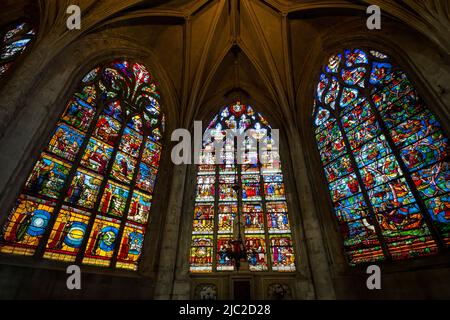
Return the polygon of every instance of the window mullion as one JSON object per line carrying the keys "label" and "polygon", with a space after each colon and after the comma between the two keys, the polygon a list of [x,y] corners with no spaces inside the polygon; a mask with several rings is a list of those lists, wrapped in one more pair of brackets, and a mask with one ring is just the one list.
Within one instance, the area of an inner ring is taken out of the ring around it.
{"label": "window mullion", "polygon": [[[238,145],[239,140],[235,136],[233,145],[234,147],[234,159],[236,166],[235,184],[239,187],[237,190],[237,223],[238,227],[237,232],[237,239],[242,239],[245,247],[245,227],[244,230],[244,235],[242,238],[241,221],[243,210],[243,200],[242,196],[243,192],[242,187],[242,155],[238,148],[242,147]],[[241,155],[238,160],[238,154]],[[236,265],[235,266],[235,270],[237,270]],[[233,229],[233,233],[235,233]]]}
{"label": "window mullion", "polygon": [[[35,256],[37,258],[42,258],[45,252],[47,243],[53,230],[53,227],[56,221],[62,207],[65,201],[65,196],[69,190],[72,181],[76,173],[80,166],[82,158],[85,152],[96,126],[97,121],[99,118],[104,107],[98,94],[99,90],[98,83],[96,83],[96,88],[97,96],[96,107],[97,105],[96,113],[93,118],[89,128],[85,135],[85,139],[83,143],[78,152],[77,156],[73,162],[67,179],[60,193],[60,197],[57,201],[52,215],[49,221],[48,226],[49,226],[43,236],[36,251]],[[94,210],[89,210],[91,216],[88,218],[91,219],[95,215]],[[80,250],[77,255],[79,255],[81,251],[81,247]],[[45,152],[45,148],[41,153]]]}
{"label": "window mullion", "polygon": [[[145,135],[140,148],[138,158],[138,162],[137,160],[135,170],[131,183],[129,187],[129,193],[127,201],[125,205],[124,211],[116,242],[116,245],[112,256],[110,268],[114,268],[117,261],[117,257],[120,249],[122,237],[124,233],[125,227],[128,220],[128,215],[131,204],[133,197],[134,191],[136,190],[137,178],[139,174],[140,170],[140,166],[142,162],[142,157],[146,147],[146,144],[149,138],[149,135]],[[147,223],[147,227],[150,219],[150,214]]]}
{"label": "window mullion", "polygon": [[[336,120],[344,141],[354,172],[357,178],[359,184],[370,215],[372,219],[371,219],[376,231],[377,236],[381,245],[384,255],[387,260],[392,260],[391,256],[383,237],[381,228],[378,221],[377,217],[371,203],[370,198],[366,189],[354,155],[352,148],[342,124],[340,116],[338,116]],[[336,101],[336,105],[338,104],[341,99],[343,90],[341,90],[338,95]],[[339,78],[338,80],[342,88],[344,85]],[[340,106],[336,106],[337,109]]]}
{"label": "window mullion", "polygon": [[[117,138],[114,146],[113,147],[113,151],[111,155],[110,160],[103,176],[103,179],[99,189],[98,195],[94,207],[93,214],[90,218],[82,244],[76,261],[77,264],[81,264],[84,256],[84,252],[87,246],[90,239],[90,235],[95,222],[95,220],[98,214],[98,209],[101,203],[102,197],[110,176],[114,163],[116,157],[119,151],[119,147],[125,130],[129,119],[128,118],[123,121]],[[102,109],[104,108],[103,101],[101,101],[102,105]]]}
{"label": "window mullion", "polygon": [[[272,271],[273,264],[272,257],[272,250],[270,242],[269,231],[267,216],[268,215],[266,203],[266,195],[264,181],[262,166],[259,158],[260,152],[260,143],[257,143],[257,150],[258,154],[257,155],[259,171],[260,179],[260,191],[262,202],[262,210],[264,225],[264,233],[266,245],[266,262],[268,265],[268,271]],[[270,151],[273,152],[273,150]]]}
{"label": "window mullion", "polygon": [[446,247],[443,242],[439,232],[435,226],[429,214],[425,203],[420,195],[410,174],[408,168],[404,162],[400,154],[380,113],[374,104],[369,94],[368,95],[368,88],[366,94],[367,95],[371,110],[379,124],[388,144],[392,151],[403,173],[403,177],[404,177],[410,189],[418,204],[426,223],[437,243],[440,250]]}
{"label": "window mullion", "polygon": [[220,185],[219,183],[220,175],[219,171],[220,167],[217,163],[219,158],[215,149],[213,158],[215,162],[214,168],[215,167],[214,196],[214,224],[212,256],[212,271],[217,271],[217,261],[218,247],[217,249],[218,243],[219,221],[219,199]]}

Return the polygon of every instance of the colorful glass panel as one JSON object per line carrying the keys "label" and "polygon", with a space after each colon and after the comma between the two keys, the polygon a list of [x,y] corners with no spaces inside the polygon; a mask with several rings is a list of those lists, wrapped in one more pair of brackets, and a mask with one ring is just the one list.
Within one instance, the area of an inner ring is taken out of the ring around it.
{"label": "colorful glass panel", "polygon": [[213,245],[214,243],[213,236],[209,235],[204,235],[202,236],[193,236],[192,239],[190,255],[190,271],[196,273],[208,272],[212,272],[213,258]]}
{"label": "colorful glass panel", "polygon": [[266,248],[266,242],[265,235],[254,235],[250,236],[245,236],[245,246],[247,253],[247,259],[249,266],[250,271],[264,271],[268,270]]}
{"label": "colorful glass panel", "polygon": [[49,225],[49,221],[54,213],[55,203],[50,201],[32,197],[25,195],[21,195],[17,201],[15,208],[11,212],[3,229],[3,233],[1,238],[2,242],[0,248],[0,252],[4,253],[29,256],[34,255],[39,244]]}
{"label": "colorful glass panel", "polygon": [[144,67],[136,63],[120,60],[95,68],[84,77],[75,93],[70,99],[45,149],[28,178],[16,206],[11,212],[0,239],[0,252],[24,255],[32,255],[58,261],[132,270],[137,270],[147,226],[149,222],[156,180],[162,149],[161,143],[164,119],[158,102],[160,98],[152,77]]}
{"label": "colorful glass panel", "polygon": [[244,220],[245,232],[247,234],[260,233],[264,233],[265,228],[264,227],[264,222],[263,209],[262,204],[258,203],[251,204],[249,203],[243,203],[243,216]]}
{"label": "colorful glass panel", "polygon": [[99,216],[95,220],[91,233],[89,237],[89,241],[84,254],[83,261],[84,264],[101,266],[109,267],[116,246],[118,241],[120,225],[120,220]]}
{"label": "colorful glass panel", "polygon": [[85,167],[102,175],[104,175],[106,170],[113,151],[113,148],[106,144],[105,144],[94,138],[91,138],[89,141],[82,158],[81,164]]}
{"label": "colorful glass panel", "polygon": [[291,235],[275,235],[270,237],[270,244],[272,256],[272,270],[277,271],[284,272],[288,272],[295,271],[295,256],[293,250],[292,240]]}
{"label": "colorful glass panel", "polygon": [[44,258],[68,262],[75,262],[78,253],[85,238],[88,225],[91,214],[85,211],[79,210],[71,207],[63,206],[52,229],[49,240],[46,246],[46,250],[44,254]]}
{"label": "colorful glass panel", "polygon": [[118,253],[116,267],[120,269],[126,269],[134,271],[138,270],[138,265],[141,255],[143,246],[145,231],[145,227],[141,225],[129,222],[127,222],[125,226],[124,233],[121,240],[120,247]]}
{"label": "colorful glass panel", "polygon": [[[272,129],[266,119],[249,106],[237,102],[236,104],[223,108],[210,124],[205,134],[197,179],[197,187],[192,230],[193,239],[208,239],[208,245],[198,245],[198,240],[191,242],[190,271],[194,273],[203,272],[207,273],[215,271],[227,272],[236,271],[236,265],[230,254],[238,245],[236,240],[241,238],[247,259],[248,271],[257,272],[267,271],[292,272],[296,270],[294,252],[284,181],[279,154],[271,134]],[[225,134],[227,129],[247,133],[254,139],[266,142],[268,152],[259,152],[258,145],[246,137],[241,145],[235,146]],[[326,136],[322,136],[324,149],[329,148],[329,158],[336,157],[342,149]],[[223,163],[216,163],[216,156],[214,146],[214,139],[225,142],[223,153]],[[332,126],[332,123],[327,123],[327,115],[323,114],[318,124],[324,127]],[[277,236],[273,243],[269,240],[269,233]],[[242,152],[242,162],[237,158]],[[324,89],[328,82],[324,79]],[[278,259],[275,263],[273,257]],[[339,128],[334,129],[337,133]]]}
{"label": "colorful glass panel", "polygon": [[18,22],[20,23],[15,23],[5,28],[0,33],[1,44],[0,45],[0,78],[4,76],[18,58],[23,54],[33,41],[36,36],[36,32],[30,24],[26,22]]}
{"label": "colorful glass panel", "polygon": [[71,167],[68,163],[56,159],[45,154],[42,154],[42,156],[35,166],[29,178],[26,183],[25,188],[26,191],[32,194],[37,194],[51,198],[58,199],[61,195],[61,193],[68,178]]}
{"label": "colorful glass panel", "polygon": [[449,194],[433,198],[427,201],[426,202],[427,207],[432,218],[434,224],[438,229],[442,235],[444,243],[448,246],[450,245],[450,197]]}
{"label": "colorful glass panel", "polygon": [[[403,71],[397,68],[386,55],[377,51],[368,51],[361,49],[350,49],[332,56],[321,77],[313,115],[314,130],[318,147],[344,243],[345,252],[351,265],[388,259],[398,260],[436,254],[438,238],[448,245],[448,194],[450,190],[448,158],[450,150],[448,140],[438,119],[426,106]],[[431,223],[435,224],[439,234],[428,228]]]}
{"label": "colorful glass panel", "polygon": [[48,151],[56,155],[69,161],[74,161],[84,141],[85,135],[79,131],[70,127],[70,126],[61,123],[57,128],[50,142],[48,147]]}
{"label": "colorful glass panel", "polygon": [[214,230],[214,204],[199,204],[195,206],[194,212],[193,229],[192,234],[213,234]]}

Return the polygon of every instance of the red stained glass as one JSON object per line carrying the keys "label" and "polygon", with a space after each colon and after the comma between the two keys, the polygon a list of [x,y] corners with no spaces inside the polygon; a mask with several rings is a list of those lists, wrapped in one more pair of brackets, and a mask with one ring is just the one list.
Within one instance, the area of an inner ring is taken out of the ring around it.
{"label": "red stained glass", "polygon": [[[12,211],[0,244],[0,252],[22,255],[35,255],[39,246],[43,247],[42,258],[70,263],[81,261],[86,264],[103,267],[112,267],[134,271],[138,269],[145,233],[149,222],[154,190],[162,148],[158,142],[162,137],[164,117],[158,102],[159,95],[148,71],[140,64],[119,60],[112,63],[96,67],[83,78],[78,88],[69,101],[45,149],[26,182],[16,208]],[[118,261],[112,266],[111,261]]]}
{"label": "red stained glass", "polygon": [[[431,234],[425,221],[431,217],[438,229],[444,243],[449,244],[449,200],[447,195],[450,191],[448,158],[450,150],[448,140],[441,128],[441,124],[418,95],[405,73],[393,65],[388,56],[373,50],[368,54],[364,49],[351,49],[332,56],[321,77],[313,115],[317,144],[337,216],[343,234],[345,250],[351,265],[383,260],[389,257],[395,260],[431,255],[437,252],[437,237]],[[425,204],[416,195],[426,200]],[[341,99],[337,101],[339,91]],[[382,242],[387,250],[383,250]]]}

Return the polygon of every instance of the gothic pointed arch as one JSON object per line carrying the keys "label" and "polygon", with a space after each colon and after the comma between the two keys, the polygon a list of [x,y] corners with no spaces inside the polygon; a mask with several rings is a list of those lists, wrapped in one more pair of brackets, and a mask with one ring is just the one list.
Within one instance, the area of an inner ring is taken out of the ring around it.
{"label": "gothic pointed arch", "polygon": [[[250,271],[255,272],[269,271],[282,272],[294,272],[296,268],[294,248],[282,169],[278,150],[274,141],[273,130],[267,120],[250,105],[237,102],[221,109],[209,125],[204,135],[203,150],[198,168],[195,204],[193,218],[190,259],[190,272],[195,273],[228,272],[237,270],[235,259],[230,258],[235,239],[242,239]],[[257,140],[267,139],[268,150],[272,152],[268,162],[261,159],[268,154],[261,153],[258,146],[245,139],[240,143],[230,139],[230,132],[235,133],[248,132],[251,137]],[[221,153],[222,162],[218,159],[220,153],[215,147],[218,141],[223,142],[225,146]],[[243,155],[243,162],[239,161],[239,150]]]}
{"label": "gothic pointed arch", "polygon": [[448,137],[437,118],[427,106],[404,71],[394,64],[390,57],[376,50],[355,48],[344,50],[331,56],[321,75],[315,96],[315,103],[313,115],[315,135],[331,198],[343,238],[345,251],[350,265],[385,260],[400,260],[437,254],[441,249],[450,246],[450,201],[449,197],[450,185],[449,155],[450,151]]}
{"label": "gothic pointed arch", "polygon": [[160,97],[155,80],[144,66],[133,61],[117,60],[97,66],[82,79],[75,93],[71,97],[52,134],[28,178],[4,227],[0,240],[0,252],[15,255],[29,256],[56,261],[132,270],[137,270],[141,255],[146,231],[150,218],[154,188],[159,166],[165,121],[159,101]]}

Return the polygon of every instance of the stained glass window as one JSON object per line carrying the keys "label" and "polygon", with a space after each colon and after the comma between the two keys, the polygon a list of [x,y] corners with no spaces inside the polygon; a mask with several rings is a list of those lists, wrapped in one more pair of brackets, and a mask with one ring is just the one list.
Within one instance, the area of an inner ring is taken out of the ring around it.
{"label": "stained glass window", "polygon": [[141,64],[118,60],[111,63],[97,67],[86,75],[81,82],[76,93],[72,96],[49,141],[35,165],[4,227],[0,242],[0,252],[12,254],[42,257],[46,259],[68,262],[77,262],[89,265],[137,270],[146,230],[150,217],[153,193],[162,149],[162,136],[164,121],[155,84],[150,74]]}
{"label": "stained glass window", "polygon": [[16,23],[4,29],[2,33],[0,33],[1,44],[0,55],[0,79],[11,67],[16,59],[23,53],[33,40],[36,35],[36,30],[29,24],[25,22],[19,22],[21,23]]}
{"label": "stained glass window", "polygon": [[[240,228],[250,271],[267,271],[292,272],[296,270],[294,250],[285,192],[284,180],[278,152],[271,136],[272,129],[267,121],[249,105],[244,105],[239,102],[223,108],[209,126],[204,136],[203,151],[198,169],[196,195],[194,208],[190,257],[190,272],[197,273],[232,271],[236,270],[235,263],[228,253],[232,245],[231,240],[238,238]],[[265,139],[272,156],[266,161],[261,161],[260,154],[265,157],[267,153],[260,153],[259,144],[252,144],[244,139],[241,144],[226,137],[226,129],[235,132],[249,132],[256,139]],[[216,141],[224,141],[222,162],[216,161],[219,154],[215,147]],[[238,161],[237,148],[241,148],[243,161]],[[237,224],[241,221],[241,229]]]}
{"label": "stained glass window", "polygon": [[398,260],[436,254],[439,249],[450,245],[450,204],[448,197],[450,186],[449,158],[450,152],[449,141],[438,120],[428,108],[404,72],[392,63],[387,55],[371,50],[351,49],[333,55],[321,75],[317,90],[313,117],[318,148],[328,182],[331,197],[344,241],[345,250],[351,265],[382,260]]}

